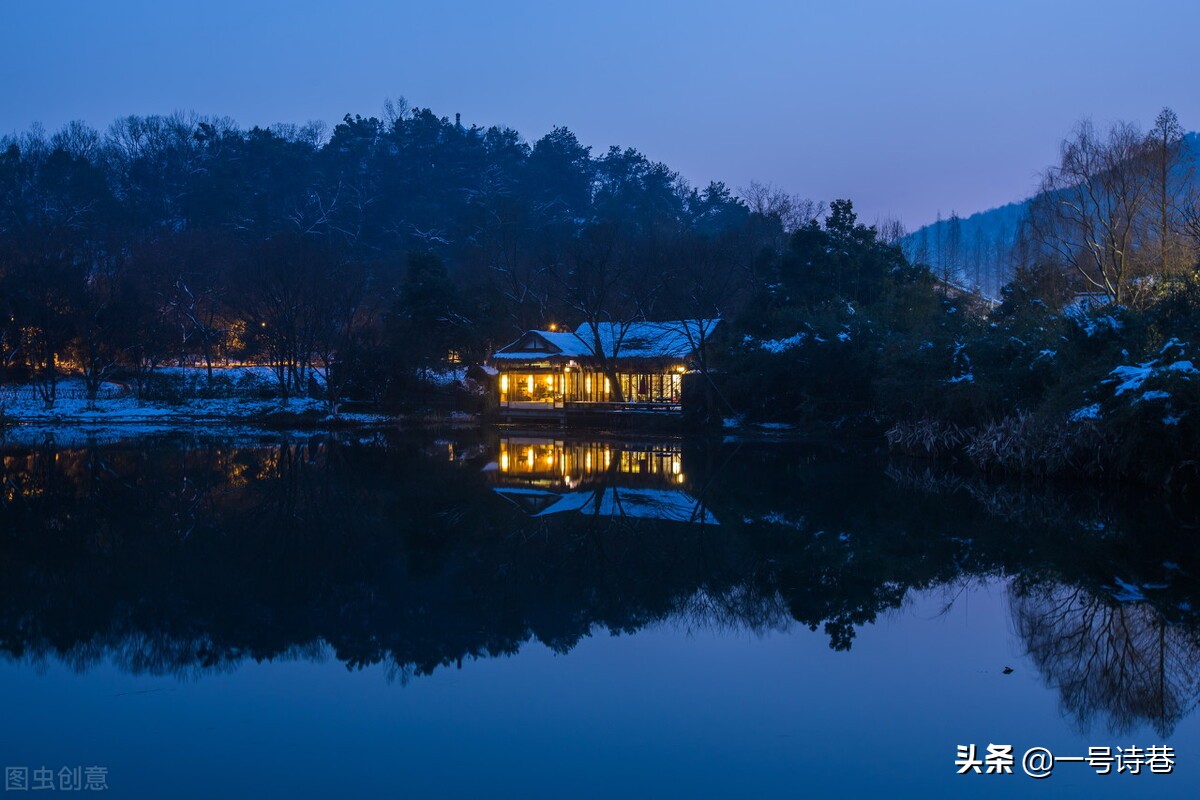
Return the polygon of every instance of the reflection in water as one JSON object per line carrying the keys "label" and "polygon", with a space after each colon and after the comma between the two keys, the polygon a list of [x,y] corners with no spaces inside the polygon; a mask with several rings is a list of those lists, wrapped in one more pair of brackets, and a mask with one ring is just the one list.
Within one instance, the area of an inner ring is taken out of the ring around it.
{"label": "reflection in water", "polygon": [[751,444],[685,440],[639,443],[463,434],[448,440],[421,435],[232,442],[175,440],[74,448],[13,448],[0,453],[0,650],[18,661],[60,660],[82,670],[109,658],[129,671],[186,676],[235,667],[247,659],[333,657],[351,667],[382,663],[403,678],[472,658],[509,655],[534,638],[563,653],[595,630],[631,632],[662,621],[763,631],[796,623],[826,633],[833,649],[850,650],[857,629],[902,604],[909,593],[973,579],[1014,576],[1012,615],[1037,667],[1061,691],[1065,708],[1082,724],[1099,717],[1116,730],[1145,719],[1167,731],[1196,704],[1199,654],[1196,613],[1200,546],[1139,508],[1127,516],[1119,505],[1044,496],[1020,508],[1044,507],[1045,525],[1032,514],[1003,518],[971,491],[920,492],[886,475],[877,463],[792,444]]}
{"label": "reflection in water", "polygon": [[1018,579],[1011,592],[1013,615],[1018,632],[1047,682],[1058,689],[1065,710],[1074,717],[1081,729],[1087,729],[1098,715],[1103,716],[1108,730],[1120,735],[1147,721],[1165,738],[1194,707],[1200,698],[1200,632],[1195,626],[1170,625],[1153,606],[1136,596],[1123,603],[1078,586],[1049,582],[1030,582]]}
{"label": "reflection in water", "polygon": [[499,442],[497,460],[487,464],[483,469],[493,475],[496,493],[507,499],[532,516],[571,512],[605,517],[634,518],[716,525],[717,521],[700,500],[689,493],[687,476],[683,466],[683,448],[681,442],[673,441],[634,445],[619,442],[565,441],[561,439],[505,436]]}

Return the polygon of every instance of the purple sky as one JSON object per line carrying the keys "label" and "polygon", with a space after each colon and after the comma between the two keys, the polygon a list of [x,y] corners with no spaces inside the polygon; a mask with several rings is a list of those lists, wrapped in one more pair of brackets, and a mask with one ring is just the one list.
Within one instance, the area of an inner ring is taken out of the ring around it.
{"label": "purple sky", "polygon": [[612,143],[634,146],[699,184],[715,178],[734,188],[765,180],[817,199],[851,197],[866,220],[891,214],[913,228],[953,209],[964,215],[1026,196],[1076,119],[1130,119],[1148,127],[1163,104],[1173,106],[1187,129],[1200,128],[1196,43],[1200,36],[1200,3],[1192,2],[871,2],[606,3],[542,2],[277,2],[208,0],[202,3],[46,1],[5,4],[0,62],[0,132],[14,132],[40,120],[49,131],[74,118],[105,127],[116,115],[184,110],[231,116],[243,125],[339,119],[345,113],[378,114],[385,97],[400,97],[468,123],[510,125],[533,141],[559,123],[599,150]]}

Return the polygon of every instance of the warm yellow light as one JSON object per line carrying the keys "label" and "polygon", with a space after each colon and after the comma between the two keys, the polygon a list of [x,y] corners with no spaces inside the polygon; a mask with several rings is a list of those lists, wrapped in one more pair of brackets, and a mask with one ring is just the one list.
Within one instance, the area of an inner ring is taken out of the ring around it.
{"label": "warm yellow light", "polygon": [[555,323],[550,323],[549,325],[549,329],[552,333],[553,332],[557,331],[557,324]]}
{"label": "warm yellow light", "polygon": [[526,459],[527,465],[529,469],[533,469],[535,461],[535,457],[534,452],[532,447],[529,447],[526,452]]}
{"label": "warm yellow light", "polygon": [[684,483],[685,479],[685,476],[681,473],[676,476],[676,482],[680,484]]}
{"label": "warm yellow light", "polygon": [[607,396],[611,391],[611,380],[606,377],[604,387],[604,392]]}
{"label": "warm yellow light", "polygon": [[547,466],[552,467],[554,464],[554,457],[553,453],[548,453],[545,458]]}
{"label": "warm yellow light", "polygon": [[590,472],[592,467],[592,458],[590,450],[585,453],[585,472]]}
{"label": "warm yellow light", "polygon": [[590,376],[585,376],[585,392],[590,395],[592,388],[592,380]]}
{"label": "warm yellow light", "polygon": [[673,474],[679,475],[681,472],[681,461],[677,458],[672,460],[672,470]]}
{"label": "warm yellow light", "polygon": [[554,375],[547,375],[545,381],[547,387],[553,388],[554,384]]}
{"label": "warm yellow light", "polygon": [[500,457],[500,468],[502,472],[507,472],[509,468],[509,457],[507,452],[501,452]]}
{"label": "warm yellow light", "polygon": [[607,469],[611,464],[611,451],[606,448],[604,452],[604,465]]}
{"label": "warm yellow light", "polygon": [[532,374],[527,377],[527,384],[528,392],[532,395],[534,391],[535,385],[535,380]]}
{"label": "warm yellow light", "polygon": [[502,393],[507,393],[508,389],[508,383],[509,383],[507,374],[502,374],[500,377],[500,388]]}

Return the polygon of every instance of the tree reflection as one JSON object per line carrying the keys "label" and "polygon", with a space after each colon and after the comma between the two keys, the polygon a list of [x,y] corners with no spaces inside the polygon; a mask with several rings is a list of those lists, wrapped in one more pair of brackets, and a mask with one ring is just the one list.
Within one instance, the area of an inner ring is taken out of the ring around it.
{"label": "tree reflection", "polygon": [[[1200,553],[1153,519],[1142,526],[1120,508],[1043,497],[1017,503],[1020,488],[1006,489],[1023,516],[1001,516],[974,491],[921,492],[888,477],[873,461],[801,446],[714,442],[705,440],[593,441],[460,432],[447,439],[432,434],[149,442],[73,448],[8,448],[0,456],[0,650],[17,660],[59,660],[81,670],[108,660],[131,672],[187,677],[235,668],[247,659],[332,658],[352,668],[380,664],[401,681],[470,659],[512,654],[533,638],[562,653],[595,631],[633,632],[661,621],[694,628],[766,631],[798,624],[824,632],[834,650],[851,649],[856,631],[918,591],[979,578],[1018,576],[1012,614],[1037,666],[1063,693],[1064,706],[1083,723],[1099,715],[1121,729],[1147,719],[1167,730],[1196,703],[1196,586],[1185,577],[1200,568]],[[1156,587],[1150,602],[1117,603],[1094,590],[1116,571]],[[1069,519],[1105,520],[1103,528],[1063,524]],[[1039,524],[1032,508],[1043,508],[1050,523]]]}
{"label": "tree reflection", "polygon": [[1200,638],[1195,627],[1169,624],[1151,603],[1143,601],[1122,602],[1082,587],[1045,581],[1016,580],[1013,585],[1011,600],[1014,625],[1048,684],[1058,689],[1065,711],[1085,730],[1100,716],[1108,730],[1121,735],[1146,722],[1165,738],[1200,700]]}

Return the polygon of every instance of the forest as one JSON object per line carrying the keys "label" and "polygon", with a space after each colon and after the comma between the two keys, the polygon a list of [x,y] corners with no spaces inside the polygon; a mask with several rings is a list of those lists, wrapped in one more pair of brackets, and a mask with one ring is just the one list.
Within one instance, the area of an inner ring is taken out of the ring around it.
{"label": "forest", "polygon": [[432,376],[457,365],[474,365],[526,328],[662,319],[724,319],[705,368],[705,425],[786,422],[804,429],[872,435],[902,453],[955,459],[991,471],[1132,478],[1191,492],[1197,483],[1195,410],[1200,399],[1191,352],[1200,323],[1200,206],[1186,133],[1168,109],[1146,134],[1127,122],[1102,130],[1084,122],[1069,134],[1004,255],[1008,266],[998,298],[964,271],[960,241],[916,248],[897,222],[863,223],[847,198],[816,203],[769,184],[692,186],[677,173],[630,147],[594,152],[564,127],[529,142],[513,129],[470,125],[390,100],[380,116],[348,115],[331,131],[318,124],[242,129],[230,120],[180,114],[119,119],[103,132],[75,122],[52,134],[36,129],[0,140],[0,382],[34,386],[49,406],[64,375],[81,378],[92,400],[114,379],[149,395],[163,366],[270,365],[279,399],[320,392],[334,410],[344,398],[398,410],[429,393]]}
{"label": "forest", "polygon": [[758,214],[719,183],[695,190],[668,168],[629,148],[594,154],[562,127],[529,144],[513,129],[473,127],[390,101],[382,118],[348,116],[329,133],[319,125],[240,129],[232,121],[185,115],[120,118],[104,134],[76,122],[49,136],[37,130],[0,141],[0,302],[5,313],[0,348],[5,381],[34,381],[50,403],[64,370],[82,374],[91,392],[118,372],[139,380],[167,363],[255,362],[276,365],[281,396],[307,391],[309,372],[320,371],[332,394],[350,386],[369,400],[395,399],[449,357],[474,363],[524,329],[599,319],[620,320],[733,312],[743,276],[758,253],[783,241],[782,223],[797,212],[786,194],[758,187]]}

